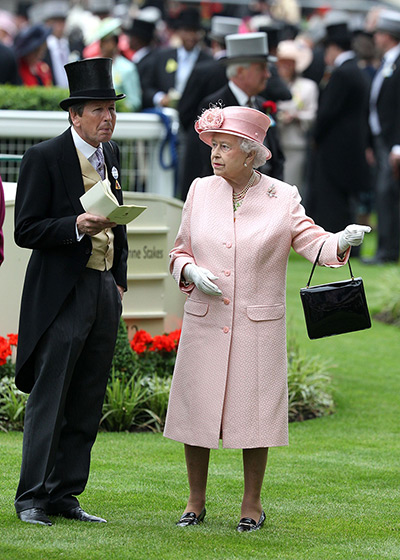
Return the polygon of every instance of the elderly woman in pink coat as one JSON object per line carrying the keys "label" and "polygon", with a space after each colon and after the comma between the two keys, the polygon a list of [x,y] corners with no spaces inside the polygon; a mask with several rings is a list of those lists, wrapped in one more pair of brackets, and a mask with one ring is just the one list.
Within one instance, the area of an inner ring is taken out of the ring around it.
{"label": "elderly woman in pink coat", "polygon": [[255,171],[272,155],[263,143],[270,121],[266,115],[254,109],[241,107],[207,109],[195,124],[200,139],[210,146],[214,176],[196,179],[191,185],[183,211],[181,225],[170,258],[171,271],[181,290],[187,294],[181,337],[172,384],[164,436],[184,443],[190,493],[187,505],[177,525],[182,526],[196,525],[205,518],[206,488],[210,448],[218,448],[221,439],[223,447],[243,449],[244,489],[238,532],[260,529],[265,519],[260,497],[269,447],[288,445],[288,411],[285,303],[286,271],[291,248],[313,262],[321,245],[325,240],[319,263],[336,268],[347,261],[350,246],[361,244],[366,227],[353,225],[338,233],[328,233],[305,214],[297,188]]}

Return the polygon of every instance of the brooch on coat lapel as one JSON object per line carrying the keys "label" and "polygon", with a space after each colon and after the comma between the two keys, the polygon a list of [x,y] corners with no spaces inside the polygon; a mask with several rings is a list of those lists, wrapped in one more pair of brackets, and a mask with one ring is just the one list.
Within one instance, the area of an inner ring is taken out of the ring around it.
{"label": "brooch on coat lapel", "polygon": [[277,198],[275,185],[273,183],[272,185],[268,187],[267,191],[267,195],[271,198],[273,197]]}

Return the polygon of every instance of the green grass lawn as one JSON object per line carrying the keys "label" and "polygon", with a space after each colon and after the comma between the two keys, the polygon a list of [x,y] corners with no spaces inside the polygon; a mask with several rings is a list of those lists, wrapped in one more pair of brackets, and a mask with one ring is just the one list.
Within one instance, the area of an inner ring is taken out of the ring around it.
{"label": "green grass lawn", "polygon": [[[310,342],[306,335],[299,294],[308,279],[311,265],[294,254],[290,261],[288,279],[288,335],[294,334],[304,352],[320,354],[331,362],[336,408],[335,415],[290,426],[290,447],[271,449],[263,495],[263,502],[267,517],[263,529],[253,534],[237,534],[234,529],[239,518],[242,487],[241,452],[236,450],[220,450],[212,452],[210,470],[206,521],[201,526],[184,529],[174,527],[187,499],[187,486],[182,445],[151,433],[100,433],[94,448],[90,479],[80,503],[88,512],[106,517],[108,524],[99,526],[60,519],[51,527],[29,526],[18,521],[13,508],[13,499],[18,478],[22,437],[20,433],[0,434],[1,481],[0,486],[0,560],[41,560],[60,559],[79,560],[138,559],[142,560],[219,559],[350,560],[400,559],[400,331],[394,327],[374,322],[371,330]],[[386,267],[367,267],[353,260],[354,275],[363,277],[370,308],[374,309],[374,296]],[[314,283],[346,278],[348,271],[317,269]]]}

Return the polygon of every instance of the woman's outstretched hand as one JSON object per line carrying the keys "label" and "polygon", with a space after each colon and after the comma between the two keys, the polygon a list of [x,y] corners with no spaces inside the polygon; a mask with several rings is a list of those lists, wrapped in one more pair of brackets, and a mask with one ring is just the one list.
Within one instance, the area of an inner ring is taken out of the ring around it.
{"label": "woman's outstretched hand", "polygon": [[184,268],[182,273],[185,279],[189,282],[193,282],[197,288],[207,295],[221,295],[222,293],[218,286],[214,284],[211,280],[216,280],[219,278],[211,273],[208,269],[189,263]]}
{"label": "woman's outstretched hand", "polygon": [[349,225],[339,234],[338,243],[339,252],[343,253],[351,246],[358,246],[362,244],[364,238],[364,234],[371,232],[371,227],[363,225],[353,224]]}

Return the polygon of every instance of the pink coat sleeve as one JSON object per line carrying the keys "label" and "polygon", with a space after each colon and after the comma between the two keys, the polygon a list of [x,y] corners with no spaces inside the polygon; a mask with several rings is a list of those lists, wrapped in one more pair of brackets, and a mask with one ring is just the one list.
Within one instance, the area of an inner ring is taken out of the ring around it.
{"label": "pink coat sleeve", "polygon": [[181,281],[181,276],[183,268],[187,264],[195,262],[192,251],[191,244],[191,217],[194,194],[198,179],[193,181],[193,182],[189,190],[186,201],[183,208],[180,227],[177,235],[173,249],[169,252],[170,262],[170,272],[182,291],[189,294],[193,289],[195,285],[191,284],[186,288]]}
{"label": "pink coat sleeve", "polygon": [[350,249],[347,249],[344,260],[339,260],[337,252],[338,250],[338,241],[339,233],[331,233],[326,231],[315,223],[310,217],[306,215],[304,207],[301,204],[301,198],[297,188],[293,188],[291,207],[292,230],[294,234],[292,241],[292,246],[294,250],[312,262],[314,262],[322,243],[325,242],[319,259],[319,264],[323,266],[327,266],[332,268],[339,267],[346,263],[349,257]]}

